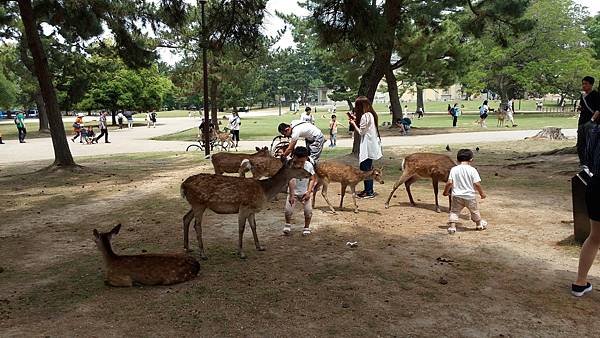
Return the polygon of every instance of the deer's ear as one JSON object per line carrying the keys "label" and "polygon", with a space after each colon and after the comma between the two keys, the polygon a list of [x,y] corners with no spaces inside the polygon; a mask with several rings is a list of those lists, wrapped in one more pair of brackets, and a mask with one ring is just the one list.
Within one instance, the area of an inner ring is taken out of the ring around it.
{"label": "deer's ear", "polygon": [[262,149],[258,147],[255,147],[256,152],[257,151],[260,151]]}
{"label": "deer's ear", "polygon": [[95,238],[99,239],[100,236],[97,230],[95,229],[93,229],[93,234]]}
{"label": "deer's ear", "polygon": [[111,231],[111,234],[115,235],[119,233],[121,226],[121,224],[118,224],[118,225],[114,227]]}

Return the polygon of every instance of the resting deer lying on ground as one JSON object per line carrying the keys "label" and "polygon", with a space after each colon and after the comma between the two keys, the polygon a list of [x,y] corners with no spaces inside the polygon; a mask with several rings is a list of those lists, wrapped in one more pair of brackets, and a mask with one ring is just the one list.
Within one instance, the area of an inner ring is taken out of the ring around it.
{"label": "resting deer lying on ground", "polygon": [[220,175],[224,173],[239,173],[241,164],[244,159],[252,159],[258,157],[271,157],[269,150],[267,147],[260,148],[256,147],[256,153],[252,154],[230,153],[222,152],[211,155],[211,161],[215,170],[215,174]]}
{"label": "resting deer lying on ground", "polygon": [[288,183],[293,178],[307,178],[311,176],[308,172],[300,168],[291,168],[285,165],[271,178],[262,180],[207,174],[200,174],[189,177],[181,184],[181,194],[188,202],[192,208],[183,218],[184,248],[188,250],[189,225],[195,217],[194,227],[196,231],[201,258],[206,259],[202,238],[202,218],[205,210],[209,209],[218,214],[239,214],[238,220],[239,232],[238,253],[241,258],[246,257],[242,249],[242,243],[246,222],[247,220],[250,226],[253,234],[256,249],[260,251],[265,250],[259,244],[256,228],[255,214],[261,211]]}
{"label": "resting deer lying on ground", "polygon": [[328,185],[332,182],[337,182],[341,183],[341,189],[340,210],[342,207],[347,185],[350,186],[354,205],[354,212],[358,213],[358,206],[356,202],[356,193],[355,188],[358,183],[367,179],[373,179],[382,184],[384,183],[382,176],[382,170],[376,169],[364,172],[346,164],[334,161],[321,161],[316,168],[316,172],[318,181],[313,193],[313,199],[312,203],[314,209],[315,203],[315,199],[318,188],[322,185],[322,191],[321,193],[332,212],[336,213],[327,196]]}
{"label": "resting deer lying on ground", "polygon": [[441,212],[438,201],[438,182],[447,182],[451,168],[456,165],[452,159],[446,155],[427,153],[415,153],[408,156],[404,159],[402,164],[403,174],[395,184],[385,204],[385,208],[389,208],[390,201],[394,193],[400,185],[405,184],[406,190],[408,194],[410,202],[412,206],[416,206],[411,193],[410,186],[420,178],[432,178],[435,201],[436,212]]}
{"label": "resting deer lying on ground", "polygon": [[132,286],[134,283],[146,285],[168,285],[183,282],[192,279],[198,274],[200,267],[199,263],[192,256],[177,254],[156,254],[128,255],[120,256],[114,253],[111,246],[111,238],[119,232],[121,225],[120,223],[109,232],[105,233],[99,233],[95,228],[93,231],[94,239],[98,248],[103,256],[106,268],[106,283],[112,286]]}

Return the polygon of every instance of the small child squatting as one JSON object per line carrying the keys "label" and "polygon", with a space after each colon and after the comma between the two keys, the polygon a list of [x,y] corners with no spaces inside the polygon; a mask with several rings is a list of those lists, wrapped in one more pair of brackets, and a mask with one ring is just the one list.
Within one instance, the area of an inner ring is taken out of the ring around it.
{"label": "small child squatting", "polygon": [[471,219],[476,225],[476,230],[486,230],[487,222],[481,218],[476,197],[477,192],[483,200],[487,197],[481,185],[481,179],[476,169],[471,166],[473,159],[473,152],[468,149],[460,149],[457,154],[458,165],[452,168],[443,194],[445,196],[452,194],[448,225],[448,233],[453,235],[456,231],[456,224],[459,220],[459,216],[462,210],[467,207],[471,214]]}
{"label": "small child squatting", "polygon": [[285,224],[283,230],[283,235],[289,235],[291,232],[291,222],[296,203],[300,203],[303,205],[304,215],[304,223],[303,236],[311,235],[310,224],[312,217],[312,199],[313,191],[317,181],[314,168],[311,162],[308,161],[310,153],[306,147],[299,146],[294,149],[293,154],[293,168],[302,168],[312,175],[310,178],[300,179],[290,179],[288,186],[288,194],[285,205]]}

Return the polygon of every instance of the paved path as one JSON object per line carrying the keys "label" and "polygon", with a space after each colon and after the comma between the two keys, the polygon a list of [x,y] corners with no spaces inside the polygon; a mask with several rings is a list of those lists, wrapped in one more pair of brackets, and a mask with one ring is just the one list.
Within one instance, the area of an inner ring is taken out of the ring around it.
{"label": "paved path", "polygon": [[[173,141],[156,141],[148,139],[158,136],[177,132],[199,125],[199,119],[181,118],[167,118],[159,120],[159,125],[155,128],[137,127],[130,130],[126,129],[111,131],[109,136],[110,144],[105,144],[101,140],[99,144],[89,145],[69,142],[73,156],[97,156],[115,154],[166,151],[184,151],[191,142]],[[535,135],[539,130],[518,130],[516,131],[495,131],[445,134],[414,136],[406,136],[386,137],[383,141],[383,146],[418,146],[455,144],[459,143],[474,144],[489,142],[497,142],[519,140]],[[36,139],[30,139],[24,144],[19,144],[16,140],[7,141],[5,145],[0,145],[0,165],[36,160],[50,160],[54,158],[51,140],[47,138],[40,138]],[[246,151],[253,150],[255,146],[270,146],[270,141],[241,141],[239,151]],[[352,139],[341,139],[337,141],[339,147],[351,147]],[[563,129],[563,133],[569,137],[576,137],[576,129]]]}

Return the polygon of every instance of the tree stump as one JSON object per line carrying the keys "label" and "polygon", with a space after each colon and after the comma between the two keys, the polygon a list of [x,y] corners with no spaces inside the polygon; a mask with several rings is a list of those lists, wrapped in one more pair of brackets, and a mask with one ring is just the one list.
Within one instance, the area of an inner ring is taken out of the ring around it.
{"label": "tree stump", "polygon": [[545,127],[533,137],[527,137],[524,139],[540,139],[561,140],[565,140],[568,138],[561,132],[562,128],[552,127]]}

